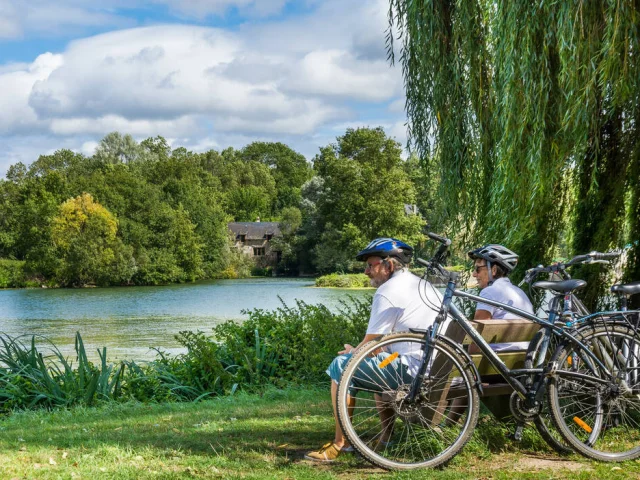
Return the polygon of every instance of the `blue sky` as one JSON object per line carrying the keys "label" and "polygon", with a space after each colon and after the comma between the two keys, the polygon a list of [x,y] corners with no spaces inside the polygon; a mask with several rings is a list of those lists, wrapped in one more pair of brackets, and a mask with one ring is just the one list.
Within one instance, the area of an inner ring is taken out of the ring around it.
{"label": "blue sky", "polygon": [[400,68],[388,66],[384,44],[388,0],[103,0],[99,3],[86,0],[30,1],[0,0],[0,143],[0,175],[5,173],[9,165],[20,161],[28,165],[42,155],[65,147],[91,156],[99,140],[112,130],[131,134],[138,140],[162,134],[175,147],[182,146],[195,151],[243,146],[255,140],[284,142],[310,158],[349,127],[382,126],[403,145],[406,138],[403,89]]}

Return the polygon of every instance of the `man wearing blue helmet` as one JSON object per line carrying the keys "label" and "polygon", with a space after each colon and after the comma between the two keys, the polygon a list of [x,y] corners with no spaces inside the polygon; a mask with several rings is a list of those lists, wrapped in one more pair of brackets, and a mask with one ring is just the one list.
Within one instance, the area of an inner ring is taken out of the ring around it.
{"label": "man wearing blue helmet", "polygon": [[[420,284],[421,279],[407,270],[414,250],[402,241],[392,238],[379,238],[374,240],[355,256],[357,260],[366,262],[365,273],[370,279],[371,285],[377,288],[373,300],[370,318],[365,337],[355,348],[347,343],[327,369],[327,373],[331,378],[331,394],[335,420],[335,434],[333,442],[328,442],[319,450],[310,452],[305,455],[306,459],[321,462],[332,462],[341,452],[353,450],[348,444],[337,419],[336,406],[337,386],[343,371],[353,352],[370,341],[390,333],[408,331],[412,328],[425,329],[433,323],[437,313],[425,304],[440,305],[441,301],[439,293],[434,288],[426,288],[424,283]],[[415,375],[415,366],[411,361],[413,352],[403,352],[391,364],[383,369],[379,368],[380,359],[375,355],[365,367],[381,378],[385,378],[388,385],[393,385],[399,376]],[[380,409],[380,417],[382,422],[392,425],[393,413]],[[355,407],[355,397],[351,397],[349,401],[351,407]],[[380,354],[387,356],[394,352],[384,352]],[[386,439],[382,435],[379,442],[384,443]]]}

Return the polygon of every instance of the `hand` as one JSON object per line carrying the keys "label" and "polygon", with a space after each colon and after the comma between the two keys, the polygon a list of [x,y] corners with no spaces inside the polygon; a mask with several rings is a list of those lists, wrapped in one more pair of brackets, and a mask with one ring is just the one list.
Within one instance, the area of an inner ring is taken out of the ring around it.
{"label": "hand", "polygon": [[355,349],[352,345],[348,344],[344,344],[344,350],[338,352],[339,355],[341,355],[353,353],[353,352]]}

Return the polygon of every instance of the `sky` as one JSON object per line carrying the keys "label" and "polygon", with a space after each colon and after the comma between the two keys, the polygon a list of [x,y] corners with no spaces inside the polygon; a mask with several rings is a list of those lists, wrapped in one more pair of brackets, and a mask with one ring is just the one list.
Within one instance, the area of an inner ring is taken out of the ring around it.
{"label": "sky", "polygon": [[161,134],[174,146],[198,152],[229,147],[240,148],[253,141],[280,141],[312,159],[323,145],[333,142],[350,127],[379,126],[404,145],[406,140],[403,85],[400,66],[391,67],[386,58],[385,37],[388,0],[103,0],[99,2],[87,0],[0,0],[0,176],[15,162],[29,164],[40,156],[64,148],[91,155],[101,138],[113,131],[130,134],[138,141]]}

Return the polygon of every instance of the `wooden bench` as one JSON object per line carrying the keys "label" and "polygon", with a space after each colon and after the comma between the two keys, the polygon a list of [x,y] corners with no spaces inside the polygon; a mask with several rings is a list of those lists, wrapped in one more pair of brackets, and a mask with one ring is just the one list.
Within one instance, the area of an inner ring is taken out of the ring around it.
{"label": "wooden bench", "polygon": [[[513,390],[505,381],[481,353],[479,349],[465,333],[456,322],[452,322],[444,335],[456,342],[466,346],[481,377],[483,392],[481,399],[485,405],[497,419],[502,420],[510,416],[509,399]],[[496,343],[529,342],[540,328],[538,324],[522,319],[515,320],[476,320],[472,322],[477,330],[488,343]],[[499,353],[499,356],[509,369],[523,368],[526,355],[526,348],[521,350]],[[447,389],[438,394],[440,398],[433,398],[430,400],[439,404],[437,411],[442,412],[455,395]],[[435,365],[438,361],[436,357],[434,371],[443,366]],[[436,414],[432,421],[438,421],[439,414]]]}

